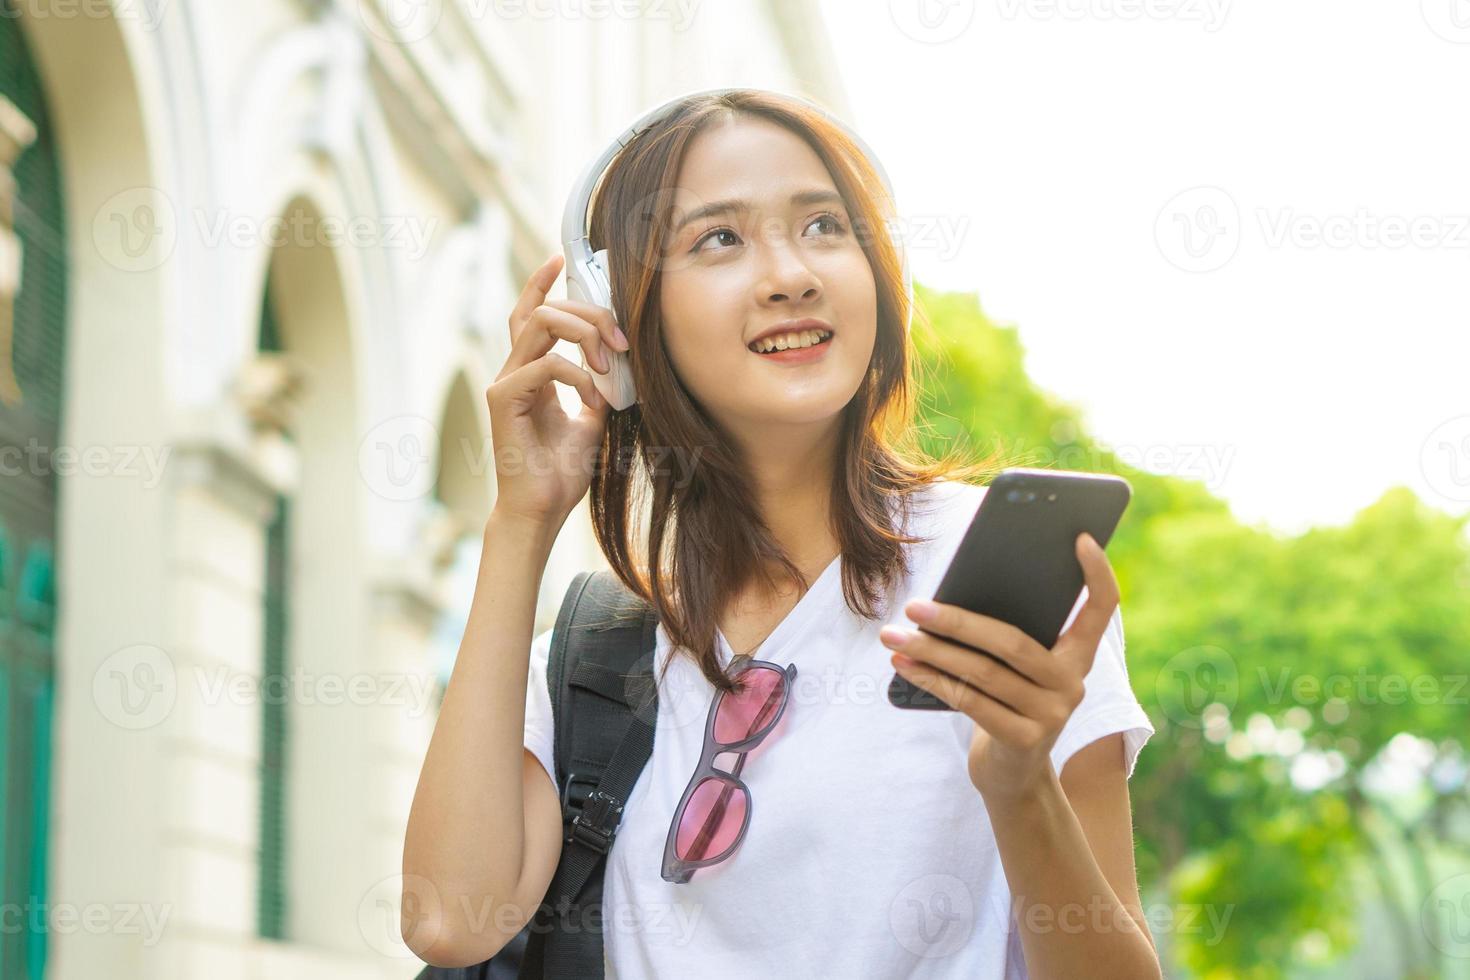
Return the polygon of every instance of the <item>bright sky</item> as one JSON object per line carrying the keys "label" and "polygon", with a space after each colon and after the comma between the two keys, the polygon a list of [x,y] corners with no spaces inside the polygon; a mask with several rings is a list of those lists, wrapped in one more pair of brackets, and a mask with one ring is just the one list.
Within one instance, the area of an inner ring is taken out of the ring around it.
{"label": "bright sky", "polygon": [[1084,410],[1094,436],[1146,469],[1202,479],[1243,520],[1287,531],[1344,522],[1393,484],[1407,484],[1434,506],[1459,514],[1470,508],[1470,132],[1463,119],[1464,94],[1470,91],[1470,1],[1252,3],[1196,0],[821,0],[856,125],[888,169],[906,217],[916,278],[932,286],[976,292],[991,318],[1018,327],[1035,381]]}

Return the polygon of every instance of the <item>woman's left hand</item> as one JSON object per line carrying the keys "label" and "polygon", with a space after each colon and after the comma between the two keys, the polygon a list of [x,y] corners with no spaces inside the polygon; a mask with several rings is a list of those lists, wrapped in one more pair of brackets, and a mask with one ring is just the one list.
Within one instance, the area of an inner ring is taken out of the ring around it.
{"label": "woman's left hand", "polygon": [[[891,658],[896,670],[904,677],[976,722],[967,764],[972,782],[988,803],[1003,803],[1028,795],[1054,776],[1049,754],[1061,730],[1083,698],[1085,677],[1091,668],[1103,634],[1119,602],[1119,587],[1104,551],[1089,534],[1082,533],[1075,544],[1089,596],[1070,627],[1050,651],[1012,624],[953,605],[914,599],[904,612],[928,632],[885,626],[880,635],[885,646],[902,651]],[[933,607],[933,616],[924,616],[924,606]]]}

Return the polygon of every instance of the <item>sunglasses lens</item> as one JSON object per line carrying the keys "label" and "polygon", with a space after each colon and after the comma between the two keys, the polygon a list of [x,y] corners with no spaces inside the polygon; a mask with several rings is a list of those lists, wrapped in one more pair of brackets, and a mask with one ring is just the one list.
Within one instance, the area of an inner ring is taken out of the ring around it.
{"label": "sunglasses lens", "polygon": [[785,696],[786,673],[768,667],[754,666],[743,671],[736,679],[738,686],[736,691],[721,695],[714,727],[714,738],[721,745],[735,744],[760,732],[772,724]]}
{"label": "sunglasses lens", "polygon": [[690,797],[681,817],[675,847],[677,856],[684,861],[700,861],[722,857],[733,847],[745,821],[749,801],[743,786],[726,779],[712,776],[702,779]]}

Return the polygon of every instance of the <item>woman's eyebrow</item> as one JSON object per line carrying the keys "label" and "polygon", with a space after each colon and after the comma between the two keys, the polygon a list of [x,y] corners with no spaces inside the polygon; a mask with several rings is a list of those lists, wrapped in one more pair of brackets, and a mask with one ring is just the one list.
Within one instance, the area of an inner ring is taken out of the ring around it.
{"label": "woman's eyebrow", "polygon": [[[744,199],[730,199],[709,203],[693,210],[680,221],[675,230],[676,235],[680,233],[689,225],[697,221],[716,215],[748,212],[751,208],[751,203]],[[840,194],[834,190],[820,188],[795,192],[790,199],[790,204],[797,206],[806,206],[825,203],[844,204]]]}

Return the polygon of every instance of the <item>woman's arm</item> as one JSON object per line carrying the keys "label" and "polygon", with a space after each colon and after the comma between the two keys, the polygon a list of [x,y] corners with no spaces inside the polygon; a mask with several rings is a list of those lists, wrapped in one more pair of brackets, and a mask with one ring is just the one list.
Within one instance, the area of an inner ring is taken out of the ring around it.
{"label": "woman's arm", "polygon": [[1066,787],[1053,769],[1050,752],[1085,693],[1084,683],[1119,601],[1118,585],[1103,550],[1088,534],[1077,540],[1077,553],[1089,595],[1075,621],[1050,651],[1011,624],[952,605],[919,600],[907,604],[907,616],[924,625],[926,633],[887,627],[881,633],[884,643],[902,650],[891,658],[898,672],[975,722],[969,757],[969,776],[984,800],[1010,888],[1029,974],[1035,980],[1079,977],[1142,980],[1161,977],[1161,966],[1141,917],[1131,861],[1132,834],[1120,738],[1105,738],[1076,753],[1066,766]]}
{"label": "woman's arm", "polygon": [[1079,977],[1142,980],[1161,977],[1160,965],[1142,912],[1134,868],[1132,828],[1121,735],[1115,734],[1098,740],[1075,754],[1066,764],[1061,778],[1040,782],[1031,793],[986,804],[1013,899],[1012,912],[1020,932],[1029,974],[1035,980]]}
{"label": "woman's arm", "polygon": [[538,588],[555,534],[551,528],[494,514],[487,523],[477,582],[465,632],[424,761],[408,819],[403,856],[402,937],[411,950],[428,964],[446,967],[468,966],[488,959],[521,930],[543,898],[560,854],[561,806],[551,780],[523,743],[528,664]]}
{"label": "woman's arm", "polygon": [[[431,965],[450,967],[473,965],[491,957],[523,928],[543,900],[559,859],[562,830],[561,806],[552,778],[524,745],[525,709],[537,594],[556,534],[588,491],[593,472],[583,464],[602,442],[609,405],[596,390],[592,374],[550,350],[559,339],[580,344],[593,363],[605,364],[604,345],[627,351],[610,310],[546,297],[564,261],[558,252],[531,274],[508,321],[511,350],[487,395],[496,476],[496,500],[484,533],[484,545],[468,620],[412,802],[404,844],[401,932],[410,949]],[[574,417],[563,411],[552,381],[576,387],[586,408]]]}

